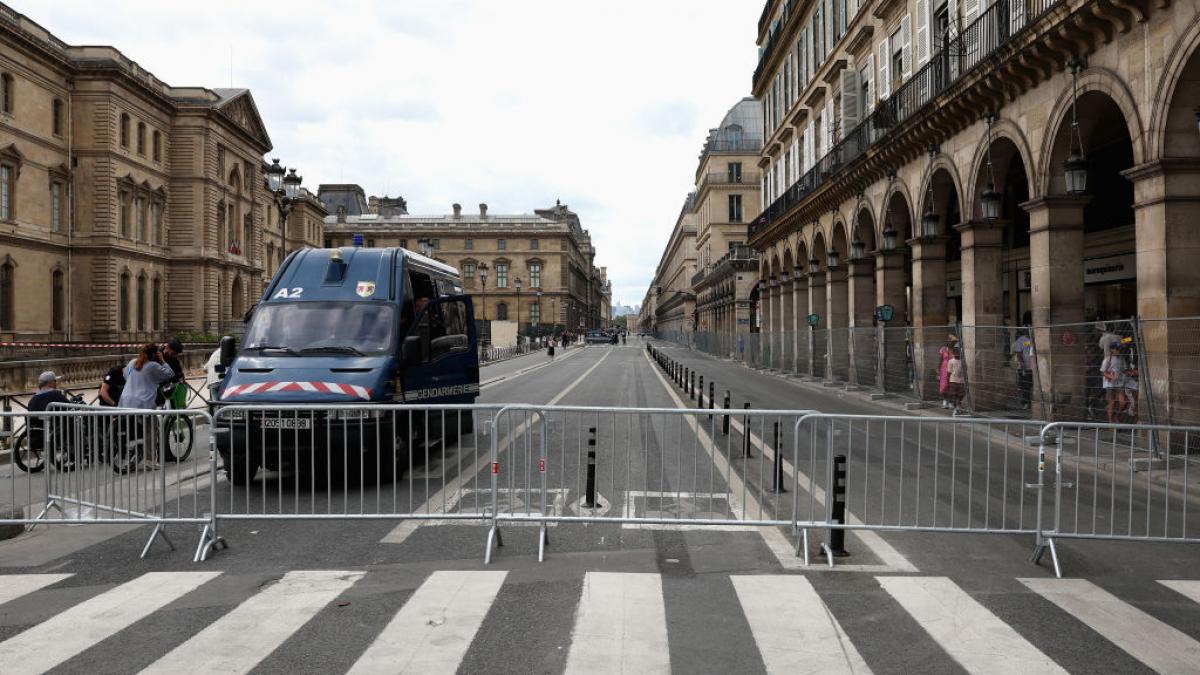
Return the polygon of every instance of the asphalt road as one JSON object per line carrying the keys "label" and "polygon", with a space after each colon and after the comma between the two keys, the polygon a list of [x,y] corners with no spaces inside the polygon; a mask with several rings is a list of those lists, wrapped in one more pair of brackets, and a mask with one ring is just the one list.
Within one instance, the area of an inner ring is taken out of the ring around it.
{"label": "asphalt road", "polygon": [[[204,473],[200,454],[193,486],[175,482],[176,494],[216,495],[221,513],[306,515],[294,522],[260,518],[221,523],[228,547],[200,565],[190,562],[198,531],[187,524],[166,529],[179,550],[157,544],[145,561],[138,558],[149,528],[53,527],[0,544],[0,672],[110,672],[218,670],[222,672],[676,672],[680,673],[873,672],[1194,672],[1200,662],[1200,555],[1193,545],[1118,542],[1059,542],[1066,579],[1055,580],[1046,560],[1031,565],[1032,535],[925,532],[850,533],[845,546],[851,554],[830,571],[815,557],[825,532],[810,530],[811,567],[794,554],[795,538],[787,527],[672,526],[563,522],[549,526],[546,560],[538,563],[539,527],[505,520],[492,566],[482,565],[488,527],[472,522],[375,519],[399,511],[471,514],[490,502],[492,439],[503,449],[496,475],[502,513],[513,518],[545,510],[567,519],[582,513],[680,518],[781,520],[825,509],[809,479],[822,486],[828,447],[848,451],[850,516],[869,523],[913,520],[948,528],[1025,529],[1035,517],[1024,484],[1036,475],[1036,452],[1009,429],[932,431],[921,422],[804,427],[796,444],[794,414],[736,420],[726,436],[718,417],[587,410],[589,406],[672,409],[693,405],[650,361],[640,340],[624,346],[596,346],[518,358],[483,368],[481,404],[554,404],[561,409],[544,417],[513,408],[491,430],[481,423],[446,451],[431,445],[400,481],[324,487],[293,471],[265,472],[247,489]],[[732,398],[732,406],[879,415],[880,408],[837,391],[804,386],[656,342]],[[1134,508],[1140,523],[1146,502],[1116,476],[1111,483],[1081,481],[1079,504],[1111,502],[1120,515]],[[590,447],[595,447],[598,509],[583,508]],[[786,494],[771,491],[776,446],[785,461]],[[366,517],[328,521],[314,517],[347,512]],[[184,514],[197,507],[183,498],[174,505]],[[751,432],[749,457],[742,452],[746,426]]]}

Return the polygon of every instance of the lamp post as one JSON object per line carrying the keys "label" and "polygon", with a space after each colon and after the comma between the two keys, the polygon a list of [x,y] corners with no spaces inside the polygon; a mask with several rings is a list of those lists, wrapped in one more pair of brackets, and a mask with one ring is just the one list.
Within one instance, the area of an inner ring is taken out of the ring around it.
{"label": "lamp post", "polygon": [[1064,163],[1064,175],[1066,183],[1067,192],[1072,195],[1081,195],[1086,193],[1088,173],[1077,117],[1077,79],[1079,71],[1083,68],[1081,61],[1076,60],[1071,63],[1072,81],[1072,118],[1070,142],[1071,148],[1070,155]]}
{"label": "lamp post", "polygon": [[516,318],[518,337],[520,334],[520,295],[522,288],[522,282],[520,277],[514,278],[514,283],[516,294]]}
{"label": "lamp post", "polygon": [[282,233],[286,228],[285,224],[292,208],[299,195],[299,191],[302,181],[302,177],[297,175],[294,168],[285,174],[285,169],[280,163],[278,158],[272,158],[272,164],[266,170],[269,188],[276,198],[276,203],[280,216],[280,229]]}
{"label": "lamp post", "polygon": [[486,287],[489,271],[488,264],[480,262],[478,266],[478,273],[481,285],[481,291],[483,320],[487,322],[486,309]]}
{"label": "lamp post", "polygon": [[933,179],[933,164],[936,154],[936,147],[931,145],[929,151],[929,181],[926,198],[926,208],[921,220],[922,236],[927,239],[932,239],[938,235],[939,219],[935,207],[935,199]]}
{"label": "lamp post", "polygon": [[550,299],[552,311],[551,312],[552,323],[551,334],[554,335],[557,330],[557,320],[558,316],[556,312],[556,301],[553,297]]}
{"label": "lamp post", "polygon": [[537,311],[534,318],[536,327],[535,332],[541,337],[540,325],[541,313],[541,308],[540,304],[542,296],[542,291],[539,289],[536,293],[536,303]]}
{"label": "lamp post", "polygon": [[895,251],[897,246],[897,233],[890,223],[887,223],[882,233],[883,242],[882,249],[886,252]]}
{"label": "lamp post", "polygon": [[993,170],[991,150],[992,143],[991,136],[992,127],[995,121],[995,115],[990,113],[987,119],[987,167],[990,181],[981,195],[981,202],[984,218],[989,221],[999,220],[1001,213],[1001,194],[996,191]]}

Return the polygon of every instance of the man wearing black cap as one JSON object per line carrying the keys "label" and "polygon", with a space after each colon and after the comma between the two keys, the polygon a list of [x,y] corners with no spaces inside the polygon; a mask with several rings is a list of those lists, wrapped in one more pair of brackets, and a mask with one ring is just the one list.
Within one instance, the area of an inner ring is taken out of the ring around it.
{"label": "man wearing black cap", "polygon": [[178,338],[172,338],[162,349],[165,364],[172,370],[173,374],[170,384],[174,385],[171,407],[176,409],[186,407],[186,388],[181,386],[186,376],[179,355],[183,353],[184,349],[183,345]]}

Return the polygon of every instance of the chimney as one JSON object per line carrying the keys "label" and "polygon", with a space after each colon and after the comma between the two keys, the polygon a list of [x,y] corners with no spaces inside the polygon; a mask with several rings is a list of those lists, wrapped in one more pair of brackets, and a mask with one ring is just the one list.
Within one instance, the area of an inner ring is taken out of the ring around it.
{"label": "chimney", "polygon": [[479,209],[481,218],[486,219],[487,217],[488,205],[485,203],[479,203]]}
{"label": "chimney", "polygon": [[456,219],[461,218],[461,212],[462,208],[460,204],[456,203],[452,205],[453,209],[453,217]]}

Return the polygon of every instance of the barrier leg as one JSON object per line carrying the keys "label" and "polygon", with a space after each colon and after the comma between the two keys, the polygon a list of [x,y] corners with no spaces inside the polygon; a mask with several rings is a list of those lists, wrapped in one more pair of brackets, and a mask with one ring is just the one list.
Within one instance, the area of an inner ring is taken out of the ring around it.
{"label": "barrier leg", "polygon": [[140,558],[145,559],[148,555],[151,547],[157,538],[161,537],[172,551],[176,549],[163,528],[162,523],[157,523],[145,545],[141,553]]}

